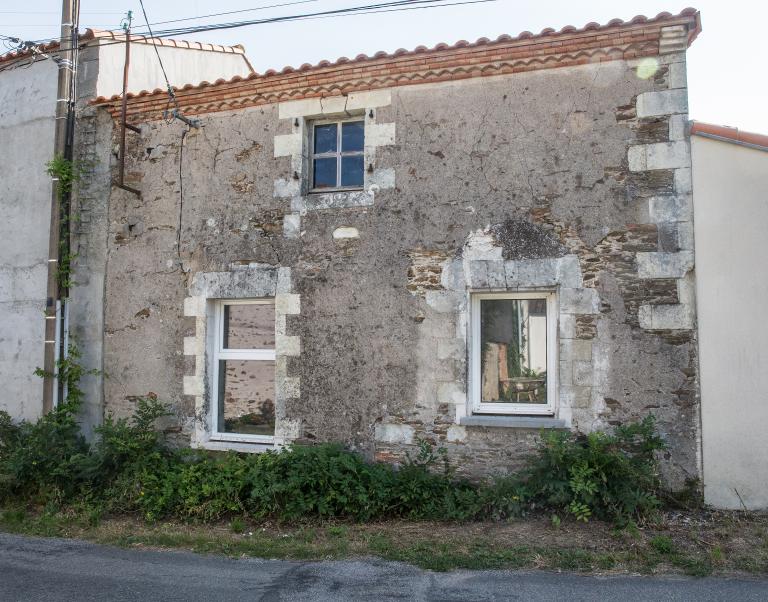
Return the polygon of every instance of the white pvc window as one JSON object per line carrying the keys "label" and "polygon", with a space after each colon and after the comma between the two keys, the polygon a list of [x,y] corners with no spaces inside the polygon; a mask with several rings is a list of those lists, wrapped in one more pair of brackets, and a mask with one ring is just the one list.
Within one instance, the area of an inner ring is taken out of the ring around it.
{"label": "white pvc window", "polygon": [[553,293],[538,292],[532,293],[473,294],[471,298],[471,400],[473,413],[496,414],[551,415],[555,413],[557,394],[557,346],[556,299]]}
{"label": "white pvc window", "polygon": [[364,185],[364,120],[354,121],[314,122],[312,127],[311,148],[311,190],[317,192],[351,189],[362,189]]}
{"label": "white pvc window", "polygon": [[275,310],[274,299],[253,299],[249,300],[220,300],[215,303],[211,385],[212,430],[211,439],[227,441],[272,442],[275,428]]}

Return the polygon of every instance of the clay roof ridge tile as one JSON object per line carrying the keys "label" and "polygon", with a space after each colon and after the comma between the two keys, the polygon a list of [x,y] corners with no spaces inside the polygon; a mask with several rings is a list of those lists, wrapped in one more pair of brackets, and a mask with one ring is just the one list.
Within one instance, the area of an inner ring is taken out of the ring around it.
{"label": "clay roof ridge tile", "polygon": [[[579,29],[572,25],[565,25],[559,32],[551,28],[545,28],[538,35],[525,30],[514,37],[504,33],[492,41],[483,36],[472,43],[461,39],[452,46],[442,41],[431,48],[421,45],[410,51],[400,47],[393,52],[379,51],[372,56],[360,54],[352,60],[343,56],[333,61],[325,59],[313,65],[304,62],[298,69],[288,66],[281,70],[269,69],[262,74],[253,73],[246,78],[250,80],[308,70],[339,66],[353,62],[361,62],[387,58],[395,58],[419,53],[468,48],[491,44],[520,41],[542,37],[552,37],[563,34],[573,34],[584,33],[595,30],[604,30],[621,26],[651,23],[672,18],[698,15],[698,9],[688,7],[675,16],[664,10],[651,19],[639,14],[628,21],[616,18],[603,25],[591,21]],[[236,76],[228,80],[219,79],[212,85],[223,85],[239,82],[243,79]],[[196,85],[190,84],[183,86],[182,91],[210,86],[210,82],[202,82]],[[157,90],[150,92],[144,90],[137,95],[159,93],[164,94],[165,90]],[[104,97],[98,97],[93,103],[105,102]],[[114,100],[121,97],[117,94],[109,100]],[[128,98],[138,96],[129,92]],[[568,56],[577,56],[582,53],[572,54]],[[242,48],[237,46],[225,48]]]}

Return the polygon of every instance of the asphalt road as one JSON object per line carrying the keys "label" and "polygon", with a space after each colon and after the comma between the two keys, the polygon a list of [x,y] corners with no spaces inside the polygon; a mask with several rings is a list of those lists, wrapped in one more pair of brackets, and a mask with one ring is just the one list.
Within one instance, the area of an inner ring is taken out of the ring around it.
{"label": "asphalt road", "polygon": [[236,560],[188,553],[117,549],[74,540],[30,538],[0,533],[0,601],[146,601],[153,600],[194,602],[199,601],[360,601],[367,600],[474,601],[503,600],[540,601],[566,600],[570,602],[599,600],[644,601],[768,601],[768,581],[757,580],[620,577],[589,577],[538,572],[480,571],[428,572],[407,565],[372,559],[338,562],[300,562],[248,559]]}

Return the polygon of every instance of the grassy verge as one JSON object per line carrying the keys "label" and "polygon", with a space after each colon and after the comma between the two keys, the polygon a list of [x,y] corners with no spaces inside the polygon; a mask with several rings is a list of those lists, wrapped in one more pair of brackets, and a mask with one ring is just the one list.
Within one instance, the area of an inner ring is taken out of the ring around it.
{"label": "grassy verge", "polygon": [[653,574],[680,573],[689,575],[732,574],[768,575],[768,515],[726,513],[666,514],[652,525],[617,530],[608,524],[592,522],[587,525],[566,521],[556,527],[542,517],[503,523],[475,523],[457,524],[397,521],[363,524],[316,522],[289,526],[276,523],[254,523],[238,518],[230,522],[211,525],[165,522],[152,524],[130,517],[101,517],[87,510],[57,512],[6,507],[0,510],[0,530],[19,534],[79,538],[98,543],[134,548],[177,549],[236,557],[252,557],[303,560],[323,560],[367,556],[405,562],[427,569],[442,571],[454,569],[541,569],[588,573],[630,573]]}

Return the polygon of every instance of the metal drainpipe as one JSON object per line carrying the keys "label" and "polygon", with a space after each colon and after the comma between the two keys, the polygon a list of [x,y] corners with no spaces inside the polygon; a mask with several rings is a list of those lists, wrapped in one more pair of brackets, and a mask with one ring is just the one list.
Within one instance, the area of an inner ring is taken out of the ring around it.
{"label": "metal drainpipe", "polygon": [[[44,367],[45,375],[43,386],[43,414],[52,411],[62,383],[57,383],[56,374],[57,341],[63,341],[62,328],[64,320],[58,320],[56,311],[57,301],[62,300],[62,316],[65,310],[59,283],[59,264],[63,254],[69,252],[69,194],[59,194],[59,182],[54,180],[52,188],[45,320]],[[79,18],[79,0],[63,0],[60,36],[60,58],[58,62],[58,78],[55,121],[54,156],[62,156],[71,162],[73,156],[75,77],[77,54],[77,29]]]}

